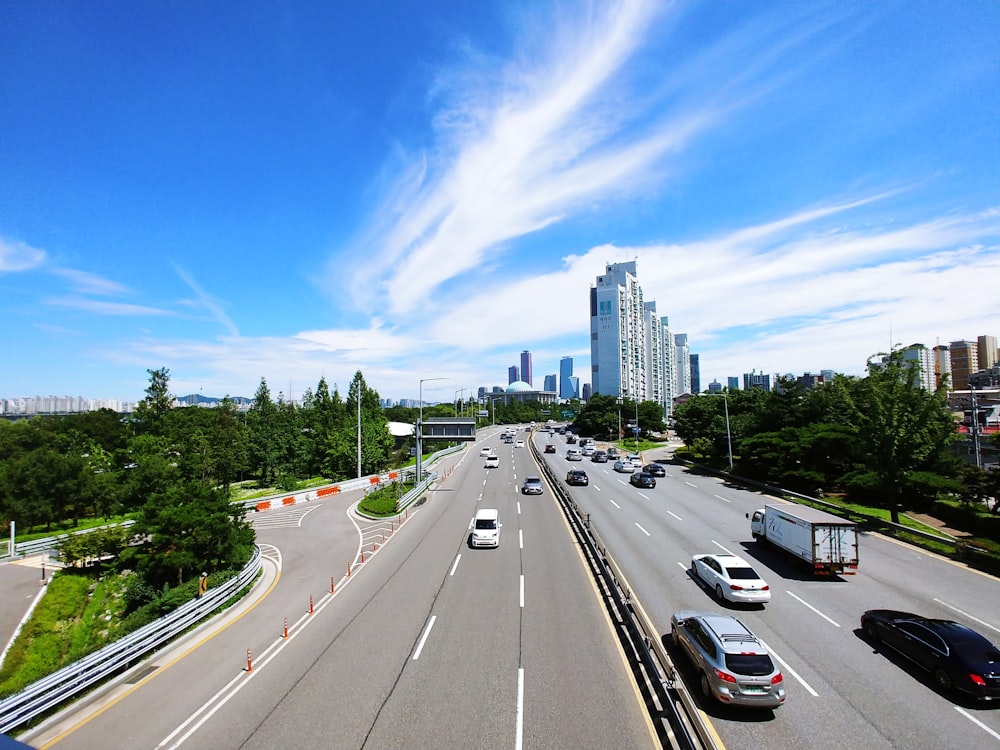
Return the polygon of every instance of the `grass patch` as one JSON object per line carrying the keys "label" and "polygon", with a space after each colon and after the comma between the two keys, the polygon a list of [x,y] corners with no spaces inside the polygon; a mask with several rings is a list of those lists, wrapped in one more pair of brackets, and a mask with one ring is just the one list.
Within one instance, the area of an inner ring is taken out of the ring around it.
{"label": "grass patch", "polygon": [[394,482],[381,486],[367,495],[358,505],[358,510],[367,515],[381,518],[398,514],[397,505],[398,501],[416,485],[412,481]]}

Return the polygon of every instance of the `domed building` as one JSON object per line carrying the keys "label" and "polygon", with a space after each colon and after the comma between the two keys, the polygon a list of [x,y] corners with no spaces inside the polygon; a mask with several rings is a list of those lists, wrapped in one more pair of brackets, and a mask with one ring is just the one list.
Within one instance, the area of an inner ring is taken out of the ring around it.
{"label": "domed building", "polygon": [[517,402],[533,401],[537,401],[544,404],[553,403],[557,400],[557,394],[551,391],[537,390],[527,383],[521,380],[517,380],[510,383],[505,390],[502,401],[506,404]]}

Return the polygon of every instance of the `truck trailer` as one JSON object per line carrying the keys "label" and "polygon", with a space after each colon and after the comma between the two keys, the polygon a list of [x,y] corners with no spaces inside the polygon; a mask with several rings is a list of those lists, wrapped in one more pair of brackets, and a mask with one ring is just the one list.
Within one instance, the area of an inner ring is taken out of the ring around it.
{"label": "truck trailer", "polygon": [[855,523],[823,511],[806,506],[768,504],[746,516],[750,519],[752,533],[755,540],[768,542],[805,562],[816,575],[856,574],[858,564],[858,540],[857,527]]}

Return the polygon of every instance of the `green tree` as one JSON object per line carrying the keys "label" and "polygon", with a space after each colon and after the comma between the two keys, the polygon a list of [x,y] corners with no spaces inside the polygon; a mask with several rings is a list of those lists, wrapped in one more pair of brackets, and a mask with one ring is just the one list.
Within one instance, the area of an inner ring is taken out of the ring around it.
{"label": "green tree", "polygon": [[163,434],[165,417],[173,406],[174,397],[169,392],[169,371],[166,367],[155,370],[146,370],[150,377],[150,383],[146,390],[146,397],[137,404],[133,417],[137,433],[142,433],[158,435]]}
{"label": "green tree", "polygon": [[271,398],[270,392],[265,379],[261,377],[261,381],[247,415],[248,437],[248,461],[251,469],[259,478],[262,484],[267,485],[273,478],[281,458],[281,444],[278,432],[279,424],[277,407]]}
{"label": "green tree", "polygon": [[239,567],[250,557],[255,534],[244,518],[244,510],[240,505],[230,503],[228,496],[220,490],[194,480],[170,485],[164,492],[151,496],[140,512],[133,530],[136,537],[145,540],[141,546],[129,549],[123,560],[128,563],[135,562],[137,570],[149,584],[156,586],[168,583],[178,585],[201,573]]}
{"label": "green tree", "polygon": [[943,387],[930,394],[921,388],[917,363],[903,361],[901,350],[894,350],[888,354],[878,355],[885,361],[877,363],[869,359],[868,376],[855,382],[854,396],[859,453],[863,460],[863,465],[844,480],[851,488],[890,510],[892,521],[898,523],[900,509],[907,500],[907,493],[920,494],[930,475],[946,461],[948,448],[956,438],[955,426],[947,405],[947,394]]}

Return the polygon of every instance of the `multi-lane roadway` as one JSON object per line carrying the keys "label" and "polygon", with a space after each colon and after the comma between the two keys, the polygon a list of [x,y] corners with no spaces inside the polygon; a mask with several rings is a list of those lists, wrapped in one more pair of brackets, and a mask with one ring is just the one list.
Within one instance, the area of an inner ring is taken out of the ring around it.
{"label": "multi-lane roadway", "polygon": [[[385,748],[657,747],[658,741],[585,565],[549,490],[539,496],[522,496],[518,490],[525,474],[538,474],[529,450],[500,444],[498,429],[484,434],[478,444],[441,469],[444,476],[424,502],[398,522],[371,525],[348,512],[358,498],[346,495],[255,516],[258,540],[270,560],[267,587],[255,606],[151,661],[88,710],[68,714],[27,740],[38,746],[76,748],[175,748],[198,749],[298,747]],[[470,549],[469,524],[478,507],[499,508],[502,527],[499,549]],[[477,454],[481,443],[497,448],[501,467],[487,470]]]}
{"label": "multi-lane roadway", "polygon": [[[862,534],[859,574],[826,580],[813,578],[778,551],[753,542],[745,514],[764,504],[763,496],[674,464],[664,464],[667,472],[654,489],[640,490],[628,484],[628,475],[614,472],[611,463],[567,462],[564,437],[539,435],[537,443],[554,442],[559,452],[543,456],[560,476],[570,468],[585,468],[590,486],[568,488],[581,509],[587,512],[650,618],[667,637],[671,613],[685,608],[735,613],[767,644],[782,665],[788,696],[785,706],[773,711],[734,710],[701,702],[726,747],[895,748],[1000,748],[1000,705],[976,703],[938,692],[930,678],[901,660],[878,651],[860,635],[859,616],[868,608],[892,608],[965,622],[996,642],[1000,640],[1000,586],[995,578],[878,535]],[[689,572],[692,553],[731,552],[748,559],[770,584],[773,599],[765,606],[741,607],[719,604],[712,592],[702,589]],[[681,673],[690,676],[690,666],[682,654],[672,652]]]}

